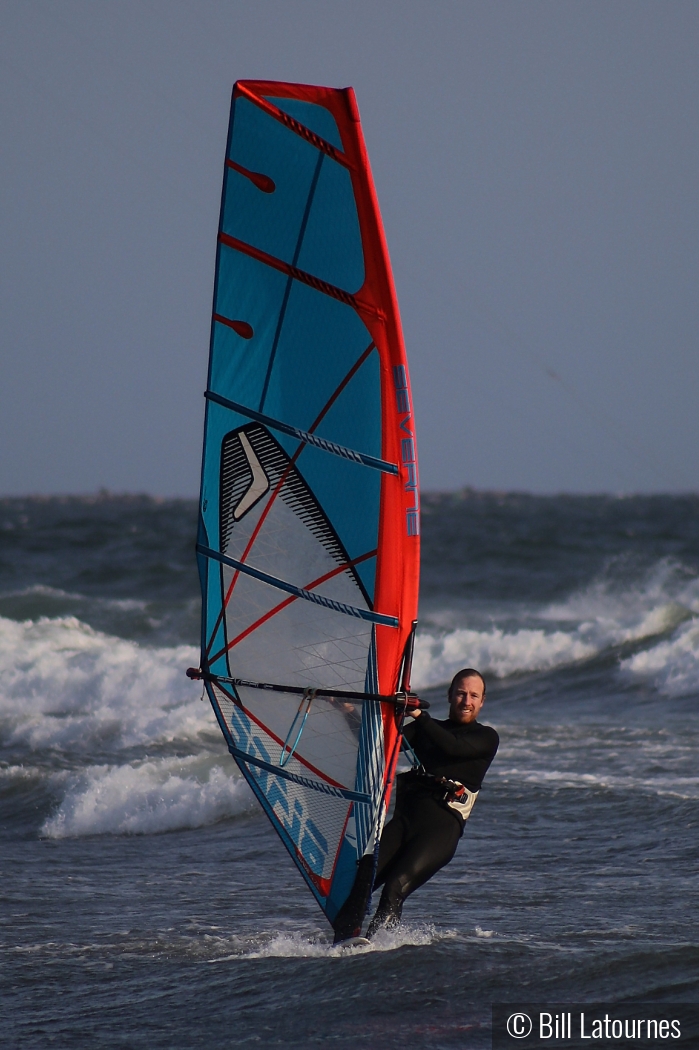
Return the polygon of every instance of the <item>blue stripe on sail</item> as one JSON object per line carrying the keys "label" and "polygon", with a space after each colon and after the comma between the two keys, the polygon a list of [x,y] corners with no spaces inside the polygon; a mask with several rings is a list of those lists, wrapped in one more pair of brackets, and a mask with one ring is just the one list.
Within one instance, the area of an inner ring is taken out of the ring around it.
{"label": "blue stripe on sail", "polygon": [[248,170],[261,173],[272,179],[276,186],[273,193],[262,193],[249,179],[232,169],[226,168],[224,201],[221,226],[222,231],[289,263],[293,258],[314,172],[318,161],[318,152],[315,147],[246,99],[240,97],[235,100],[229,158]]}
{"label": "blue stripe on sail", "polygon": [[[218,616],[221,608],[222,580],[222,566],[205,558],[197,549],[197,560],[200,567],[200,575],[203,571],[206,583],[203,595],[202,618],[203,622],[202,637],[202,666],[207,666],[212,673],[226,673],[228,669],[225,652],[227,643],[224,618]],[[210,652],[222,652],[222,657],[210,664],[206,654],[209,633],[217,622],[218,624],[211,640]]]}
{"label": "blue stripe on sail", "polygon": [[206,557],[218,561],[271,586],[298,597],[337,612],[363,619],[372,623],[396,628],[400,626],[397,618],[373,612],[367,609],[360,609],[332,599],[321,594],[303,589],[215,551],[197,544],[197,551]]}
{"label": "blue stripe on sail", "polygon": [[350,172],[338,163],[327,162],[322,170],[315,193],[314,204],[308,223],[298,261],[300,268],[335,286],[352,293],[358,292],[364,283],[365,275],[364,260],[357,211],[353,193]]}
{"label": "blue stripe on sail", "polygon": [[[294,280],[268,383],[265,411],[268,416],[324,440],[382,462],[381,383],[378,351],[370,354],[337,397],[336,393],[373,339],[354,309]],[[213,324],[209,389],[255,411],[259,406],[287,280],[286,276],[243,253],[226,250],[219,254],[215,313],[243,321],[253,328],[253,337],[247,341],[225,324]],[[328,469],[327,452],[306,444],[299,467],[316,498],[327,513],[351,558],[378,545],[381,473],[349,459],[336,458],[334,468]],[[204,490],[209,509],[204,515],[210,534],[214,536],[218,511],[218,478],[221,441],[231,427],[227,409],[221,407],[207,412]],[[279,440],[289,455],[295,455],[299,438],[290,435]],[[369,594],[373,595],[373,566],[365,565],[361,573]]]}
{"label": "blue stripe on sail", "polygon": [[[272,369],[280,336],[284,322],[286,310],[293,282],[293,276],[288,276],[284,298],[279,315],[277,326],[268,364],[259,408],[262,412],[266,398]],[[318,179],[325,155],[321,153],[318,158],[311,183],[305,208],[292,261],[292,266],[296,267],[303,242],[305,232],[317,185]]]}
{"label": "blue stripe on sail", "polygon": [[362,857],[371,839],[381,798],[383,785],[383,725],[378,705],[371,705],[372,711],[363,711],[357,766],[356,789],[371,796],[373,803],[372,807],[355,812],[357,830],[357,856]]}
{"label": "blue stripe on sail", "polygon": [[[372,342],[372,336],[353,308],[301,282],[294,281],[276,354],[265,405],[265,412],[308,431],[353,366]],[[366,377],[360,396],[347,388],[341,394],[342,401],[348,398],[353,407],[353,427],[350,440],[340,440],[326,431],[327,419],[322,420],[322,435],[351,447],[358,447],[377,457],[381,457],[381,404],[379,359],[376,351],[364,364],[351,385],[354,389],[359,376]],[[266,364],[268,349],[266,340],[253,357],[246,355],[246,363],[249,368],[259,359],[260,365]],[[242,263],[239,268],[246,280],[258,278],[259,269],[244,271]],[[258,404],[250,398],[241,396],[236,386],[235,399],[257,408]],[[270,303],[275,319],[280,307]],[[226,392],[217,382],[211,388]],[[251,351],[257,344],[254,337],[249,346]],[[238,318],[241,314],[224,314]],[[241,253],[228,253],[243,257]]]}
{"label": "blue stripe on sail", "polygon": [[[246,99],[238,97],[235,103],[233,128],[228,159],[247,170],[266,175],[276,186],[272,193],[263,193],[247,176],[227,167],[221,230],[290,264],[295,265],[326,282],[349,292],[357,292],[365,280],[364,257],[357,211],[350,173],[345,167]],[[294,102],[325,116],[335,128],[335,135],[321,135],[333,145],[340,145],[334,118],[327,110],[312,104]],[[278,99],[273,103],[283,109]],[[303,237],[308,224],[308,237]]]}
{"label": "blue stripe on sail", "polygon": [[334,443],[316,435],[304,431],[233,401],[232,401],[210,390],[205,392],[205,397],[248,418],[255,420],[270,428],[286,434],[306,443],[343,458],[372,467],[397,476],[399,472],[397,465],[358,452]]}
{"label": "blue stripe on sail", "polygon": [[[368,795],[372,798],[372,806],[355,810],[355,820],[357,840],[357,858],[363,856],[374,830],[383,790],[383,724],[380,705],[366,705],[362,713],[355,785],[355,790]],[[378,688],[378,679],[376,663],[375,633],[372,629],[372,637],[367,666],[365,691]],[[371,712],[365,709],[369,707],[374,708]]]}
{"label": "blue stripe on sail", "polygon": [[[204,655],[206,651],[207,639],[206,629],[207,625],[207,619],[206,612],[208,601],[208,573],[210,562],[202,556],[197,553],[196,559],[202,594],[202,612],[200,632],[200,642],[202,657],[201,667],[205,666],[204,659]],[[198,524],[198,543],[207,546],[208,542],[204,520],[200,510]]]}
{"label": "blue stripe on sail", "polygon": [[224,391],[235,389],[237,401],[258,407],[265,381],[265,369],[274,342],[277,322],[283,303],[288,280],[285,275],[244,254],[227,250],[219,253],[218,277],[214,312],[223,317],[245,321],[253,328],[253,337],[249,340],[243,339],[228,326],[215,323],[212,331],[210,387]]}

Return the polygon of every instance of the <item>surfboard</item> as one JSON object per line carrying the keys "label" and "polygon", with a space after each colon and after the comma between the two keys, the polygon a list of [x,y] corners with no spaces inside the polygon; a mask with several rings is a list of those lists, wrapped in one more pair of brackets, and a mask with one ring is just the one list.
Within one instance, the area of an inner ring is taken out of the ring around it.
{"label": "surfboard", "polygon": [[199,671],[230,753],[330,923],[350,893],[360,859],[375,850],[389,801],[400,741],[401,700],[410,688],[410,665],[417,608],[419,565],[419,492],[411,388],[388,253],[353,90],[261,81],[238,81],[233,88],[216,257],[197,547],[202,594],[201,665]]}

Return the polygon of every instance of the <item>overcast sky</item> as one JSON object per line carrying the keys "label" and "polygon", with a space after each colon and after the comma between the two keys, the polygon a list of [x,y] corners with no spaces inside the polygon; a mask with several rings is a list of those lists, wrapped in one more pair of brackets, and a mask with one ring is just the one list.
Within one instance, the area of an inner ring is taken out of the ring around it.
{"label": "overcast sky", "polygon": [[97,488],[189,496],[197,492],[217,223],[231,86],[239,78],[281,79],[355,88],[387,233],[406,337],[416,408],[423,489],[482,488],[556,492],[699,491],[698,227],[697,0],[157,0],[3,0],[0,4],[0,494],[88,492]]}

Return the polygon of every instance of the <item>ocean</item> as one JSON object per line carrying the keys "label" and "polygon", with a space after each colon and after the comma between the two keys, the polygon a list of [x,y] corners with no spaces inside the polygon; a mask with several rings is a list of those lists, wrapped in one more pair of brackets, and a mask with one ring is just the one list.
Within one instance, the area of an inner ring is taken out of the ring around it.
{"label": "ocean", "polygon": [[546,497],[466,491],[424,497],[421,608],[413,681],[439,718],[446,715],[445,685],[457,667],[476,665],[489,680],[482,720],[498,728],[502,744],[453,862],[406,902],[403,927],[366,950],[333,950],[329,927],[230,759],[207,700],[183,672],[198,661],[199,589],[193,551],[196,509],[194,501],[111,496],[0,500],[0,1029],[3,1048],[49,1048],[336,1047],[435,1050],[489,1048],[491,1002],[699,1003],[698,877],[699,711],[699,497]]}

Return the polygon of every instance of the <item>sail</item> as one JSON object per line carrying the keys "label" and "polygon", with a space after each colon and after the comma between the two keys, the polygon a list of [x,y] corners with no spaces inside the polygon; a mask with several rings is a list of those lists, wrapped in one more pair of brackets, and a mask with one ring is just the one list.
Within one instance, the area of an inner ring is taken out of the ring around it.
{"label": "sail", "polygon": [[211,334],[197,555],[203,595],[201,672],[219,724],[233,757],[331,923],[350,892],[360,858],[374,850],[384,819],[397,758],[400,727],[393,696],[408,687],[410,642],[418,604],[419,524],[417,461],[409,378],[388,255],[353,91],[247,80],[234,85],[223,185]]}

